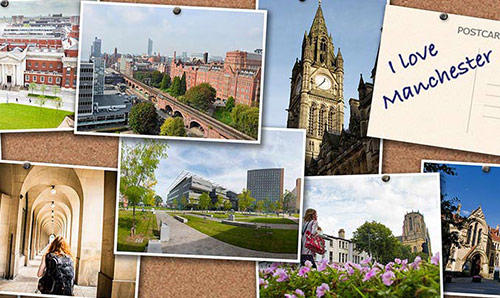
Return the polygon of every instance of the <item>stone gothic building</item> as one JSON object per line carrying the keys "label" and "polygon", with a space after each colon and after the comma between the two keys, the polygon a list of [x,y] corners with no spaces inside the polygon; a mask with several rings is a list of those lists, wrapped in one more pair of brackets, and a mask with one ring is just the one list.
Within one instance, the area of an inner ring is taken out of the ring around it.
{"label": "stone gothic building", "polygon": [[[453,230],[459,232],[460,247],[452,246],[449,260],[446,266],[445,270],[456,274],[465,275],[479,275],[485,278],[493,278],[494,268],[499,266],[500,248],[500,229],[498,225],[494,228],[490,227],[487,223],[481,207],[477,207],[467,218],[467,223],[461,231]],[[456,213],[460,215],[460,207]]]}
{"label": "stone gothic building", "polygon": [[431,245],[429,233],[424,220],[424,216],[418,211],[414,212],[413,211],[406,214],[404,219],[403,228],[403,233],[401,237],[401,241],[403,245],[411,246],[410,247],[413,253],[423,252],[423,246],[426,246],[428,250],[427,254],[432,255],[431,249]]}
{"label": "stone gothic building", "polygon": [[[364,82],[362,76],[358,87],[359,99],[350,98],[349,103],[351,110],[349,129],[344,129],[344,62],[340,49],[335,53],[332,36],[328,32],[320,2],[309,33],[305,32],[303,39],[301,60],[297,60],[292,70],[290,100],[289,105],[287,127],[292,128],[302,128],[307,130],[306,149],[306,175],[325,175],[348,174],[377,173],[379,160],[379,140],[366,137],[372,96],[373,84]],[[372,73],[372,80],[375,74],[374,69]]]}

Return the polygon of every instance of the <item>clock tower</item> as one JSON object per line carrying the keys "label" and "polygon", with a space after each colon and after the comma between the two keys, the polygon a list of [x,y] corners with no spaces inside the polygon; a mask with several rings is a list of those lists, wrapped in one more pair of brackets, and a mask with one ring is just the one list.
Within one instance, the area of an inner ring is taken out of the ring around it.
{"label": "clock tower", "polygon": [[290,99],[288,110],[287,128],[302,128],[307,130],[306,149],[306,168],[310,164],[312,159],[317,157],[320,151],[321,143],[325,131],[332,133],[340,134],[343,128],[344,109],[343,88],[344,71],[343,60],[340,50],[335,54],[332,36],[328,32],[320,1],[315,17],[309,32],[306,31],[303,38],[301,60],[297,59],[292,71]]}

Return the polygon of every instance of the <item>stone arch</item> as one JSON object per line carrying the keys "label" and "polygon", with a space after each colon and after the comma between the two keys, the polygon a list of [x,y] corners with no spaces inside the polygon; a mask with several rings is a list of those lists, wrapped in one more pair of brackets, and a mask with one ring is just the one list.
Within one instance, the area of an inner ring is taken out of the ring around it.
{"label": "stone arch", "polygon": [[166,105],[164,111],[165,109],[165,111],[168,115],[172,115],[173,111],[173,109],[170,105]]}
{"label": "stone arch", "polygon": [[184,118],[183,114],[179,111],[177,110],[175,111],[174,111],[173,115],[174,119],[175,117],[179,117]]}
{"label": "stone arch", "polygon": [[197,121],[196,120],[192,120],[189,124],[189,128],[191,129],[192,128],[197,128],[201,130],[203,132],[205,130],[201,124]]}

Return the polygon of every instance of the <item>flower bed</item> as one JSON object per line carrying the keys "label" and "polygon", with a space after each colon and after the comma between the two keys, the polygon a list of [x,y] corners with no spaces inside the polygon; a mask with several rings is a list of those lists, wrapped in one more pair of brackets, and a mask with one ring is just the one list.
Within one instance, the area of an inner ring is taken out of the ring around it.
{"label": "flower bed", "polygon": [[56,100],[60,99],[60,97],[48,95],[44,95],[31,93],[28,93],[28,97],[40,98],[44,98],[47,99]]}
{"label": "flower bed", "polygon": [[284,297],[289,298],[312,297],[323,297],[327,298],[336,297],[440,297],[440,282],[439,253],[429,260],[422,260],[419,256],[411,263],[406,260],[396,259],[385,266],[369,259],[364,260],[361,264],[347,263],[343,265],[329,264],[326,260],[318,261],[317,269],[311,268],[311,264],[308,260],[305,266],[301,267],[295,264],[284,264],[274,263],[268,268],[259,271],[260,297]]}

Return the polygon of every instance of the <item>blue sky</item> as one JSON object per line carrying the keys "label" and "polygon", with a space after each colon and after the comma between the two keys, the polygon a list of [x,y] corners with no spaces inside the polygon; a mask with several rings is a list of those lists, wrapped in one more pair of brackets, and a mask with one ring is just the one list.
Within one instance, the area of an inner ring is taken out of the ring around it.
{"label": "blue sky", "polygon": [[[317,9],[318,2],[313,0],[304,1],[288,0],[259,0],[260,8],[268,10],[268,22],[266,68],[264,92],[264,125],[271,127],[286,127],[287,114],[285,110],[288,106],[289,100],[291,72],[296,58],[300,59],[302,42],[305,30],[309,31]],[[380,32],[386,0],[323,0],[322,6],[328,30],[332,34],[336,53],[340,46],[344,61],[345,72],[344,83],[344,100],[347,108],[350,97],[358,98],[357,89],[361,72],[366,81],[370,81],[371,71],[375,63],[377,51],[380,39]],[[349,117],[349,109],[345,109],[345,128]]]}
{"label": "blue sky", "polygon": [[487,223],[493,227],[500,224],[500,206],[499,202],[500,192],[500,167],[492,167],[489,173],[482,172],[482,165],[474,165],[446,164],[449,166],[455,168],[458,175],[454,176],[443,174],[441,175],[442,183],[442,192],[448,195],[449,198],[457,197],[462,205],[461,214],[467,216],[474,210],[480,206],[482,207]]}
{"label": "blue sky", "polygon": [[424,220],[429,230],[433,254],[440,249],[440,209],[439,176],[435,174],[423,174],[401,175],[392,174],[389,182],[383,182],[380,175],[333,176],[329,177],[306,178],[304,188],[304,209],[313,208],[318,211],[318,223],[325,233],[338,237],[338,230],[343,228],[348,239],[352,238],[353,232],[365,222],[374,220],[389,227],[395,236],[401,236],[405,213],[412,211],[420,211],[424,216]]}
{"label": "blue sky", "polygon": [[175,50],[179,56],[181,52],[196,53],[208,52],[212,56],[225,56],[226,51],[239,50],[252,52],[256,49],[263,49],[263,29],[265,17],[263,12],[256,12],[194,9],[183,7],[181,14],[177,16],[173,14],[171,6],[149,6],[124,4],[116,5],[104,3],[84,4],[82,36],[82,59],[88,58],[91,44],[95,37],[101,38],[103,50],[111,54],[116,46],[119,53],[142,54],[147,52],[148,38],[153,39],[153,52],[159,52],[163,55],[172,56]]}
{"label": "blue sky", "polygon": [[1,17],[5,16],[9,17],[13,15],[38,16],[42,15],[55,14],[61,13],[64,15],[69,16],[78,15],[80,8],[80,0],[10,0],[8,8],[1,8],[2,12]]}
{"label": "blue sky", "polygon": [[[303,155],[305,150],[303,139],[304,135],[302,131],[294,130],[287,131],[265,130],[263,134],[262,145],[256,145],[225,143],[183,141],[166,141],[169,146],[167,159],[161,161],[156,173],[158,182],[155,188],[157,193],[165,199],[170,186],[181,172],[185,170],[204,177],[213,182],[239,193],[246,185],[247,170],[263,168],[285,168],[285,189],[292,190],[295,186],[296,179],[303,177]],[[123,142],[128,145],[143,141],[140,139],[124,139]]]}

